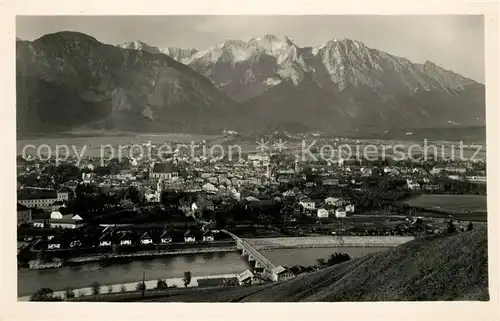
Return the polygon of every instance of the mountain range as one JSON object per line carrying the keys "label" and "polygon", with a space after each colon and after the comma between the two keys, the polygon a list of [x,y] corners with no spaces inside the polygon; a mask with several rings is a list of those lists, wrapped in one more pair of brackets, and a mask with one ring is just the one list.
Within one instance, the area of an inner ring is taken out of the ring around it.
{"label": "mountain range", "polygon": [[140,132],[217,132],[225,128],[240,130],[297,129],[333,131],[367,128],[383,131],[390,128],[413,128],[475,126],[485,124],[485,90],[484,85],[445,69],[429,61],[419,64],[367,46],[359,41],[348,39],[333,39],[318,47],[300,47],[287,37],[282,38],[270,35],[243,40],[230,40],[203,50],[188,48],[156,48],[138,40],[114,46],[102,43],[90,36],[75,32],[60,32],[43,36],[32,42],[17,40],[17,121],[18,134],[54,132],[83,127]]}

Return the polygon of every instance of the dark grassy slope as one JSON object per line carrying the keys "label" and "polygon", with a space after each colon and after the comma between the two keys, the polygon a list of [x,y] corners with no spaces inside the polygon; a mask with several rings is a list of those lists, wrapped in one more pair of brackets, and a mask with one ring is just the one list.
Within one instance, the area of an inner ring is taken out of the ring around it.
{"label": "dark grassy slope", "polygon": [[16,41],[16,67],[17,127],[19,135],[56,133],[76,128],[112,130],[134,132],[220,132],[237,114],[234,102],[221,92],[207,79],[188,67],[163,54],[154,55],[147,52],[123,49],[102,43],[90,36],[76,32],[65,31],[43,36],[32,42]]}
{"label": "dark grassy slope", "polygon": [[388,251],[378,253],[334,267],[278,284],[257,293],[245,297],[242,301],[386,301],[413,300],[488,300],[487,234],[485,229],[456,235],[435,237],[431,239],[419,240],[402,245]]}

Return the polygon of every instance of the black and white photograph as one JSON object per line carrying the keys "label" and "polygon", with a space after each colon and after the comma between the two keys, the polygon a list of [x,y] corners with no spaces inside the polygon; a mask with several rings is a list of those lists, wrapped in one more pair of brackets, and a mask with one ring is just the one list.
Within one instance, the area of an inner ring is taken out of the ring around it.
{"label": "black and white photograph", "polygon": [[17,15],[15,21],[16,86],[17,300],[21,302],[304,302],[489,301],[493,294],[489,288],[488,237],[485,50],[485,16],[480,14],[442,15],[323,15],[51,15]]}

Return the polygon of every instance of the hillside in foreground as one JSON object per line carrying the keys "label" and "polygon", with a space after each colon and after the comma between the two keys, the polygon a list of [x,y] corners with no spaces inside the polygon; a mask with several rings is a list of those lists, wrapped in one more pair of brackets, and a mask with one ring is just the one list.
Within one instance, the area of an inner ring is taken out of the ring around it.
{"label": "hillside in foreground", "polygon": [[368,256],[334,267],[329,268],[273,286],[263,291],[245,297],[242,301],[383,301],[444,300],[488,300],[488,261],[486,228],[476,231],[449,236],[443,236],[414,241],[383,252]]}

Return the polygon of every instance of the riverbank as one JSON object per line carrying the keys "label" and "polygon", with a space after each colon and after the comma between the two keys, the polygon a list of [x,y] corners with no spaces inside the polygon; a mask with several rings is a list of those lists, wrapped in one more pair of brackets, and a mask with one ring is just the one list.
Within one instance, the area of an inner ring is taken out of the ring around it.
{"label": "riverbank", "polygon": [[406,243],[415,239],[413,236],[317,236],[315,237],[293,237],[271,238],[247,238],[246,241],[258,250],[283,249],[316,248],[343,247],[394,247]]}
{"label": "riverbank", "polygon": [[176,255],[200,254],[211,253],[219,253],[236,252],[237,250],[236,246],[232,246],[230,247],[197,248],[177,249],[162,250],[152,251],[144,251],[128,253],[114,254],[103,255],[99,256],[79,257],[74,257],[66,261],[69,263],[83,263],[112,261],[112,260],[128,258],[137,258],[156,257]]}
{"label": "riverbank", "polygon": [[[136,282],[125,283],[115,284],[109,284],[111,285],[102,284],[100,291],[102,293],[112,293],[129,292],[136,291],[137,282],[138,283],[143,281],[139,280]],[[198,280],[215,279],[228,279],[235,278],[238,274],[223,274],[219,275],[199,276],[200,277],[193,276],[190,283],[187,287],[199,287]],[[167,278],[165,280],[168,287],[175,287],[179,288],[184,287],[184,283],[183,278]],[[85,288],[73,289],[76,297],[87,296],[92,296],[92,287],[83,287]],[[155,288],[157,284],[157,279],[145,281],[146,290],[150,290]],[[59,296],[64,298],[65,294],[65,291],[55,291],[53,296]],[[22,296],[18,297],[18,301],[29,301],[31,296]]]}
{"label": "riverbank", "polygon": [[74,289],[88,287],[95,281],[102,285],[109,284],[135,283],[142,279],[144,273],[147,280],[151,280],[175,278],[182,278],[185,271],[190,271],[193,277],[203,277],[212,275],[235,274],[250,268],[249,263],[237,252],[218,252],[216,253],[188,254],[184,255],[167,255],[159,257],[127,258],[73,264],[54,269],[38,270],[31,270],[19,266],[17,275],[18,285],[18,296],[28,296],[45,287],[50,288],[56,291],[61,291],[68,287]]}
{"label": "riverbank", "polygon": [[[209,247],[175,248],[148,250],[144,250],[135,252],[119,253],[104,253],[100,254],[76,256],[68,258],[58,259],[61,264],[48,268],[59,268],[63,266],[97,262],[110,262],[122,259],[133,258],[151,258],[167,256],[184,255],[215,253],[221,253],[236,252],[237,250],[236,244],[232,242],[235,245],[227,245],[228,241],[221,244],[214,243]],[[36,270],[39,268],[31,268],[29,260],[28,262],[21,264],[21,266]],[[50,261],[47,265],[53,264]]]}

